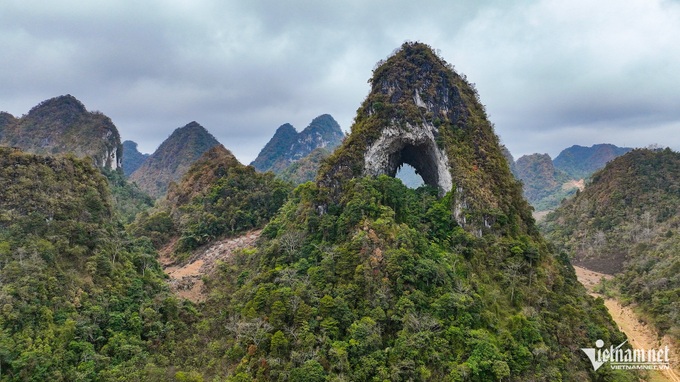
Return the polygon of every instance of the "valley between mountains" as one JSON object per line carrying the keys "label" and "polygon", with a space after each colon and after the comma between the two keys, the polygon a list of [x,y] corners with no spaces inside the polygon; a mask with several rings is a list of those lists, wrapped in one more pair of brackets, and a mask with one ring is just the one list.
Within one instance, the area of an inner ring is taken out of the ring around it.
{"label": "valley between mountains", "polygon": [[[278,127],[255,161],[246,166],[196,120],[174,130],[152,155],[142,154],[134,142],[123,142],[112,120],[67,94],[40,103],[21,118],[0,112],[0,305],[0,381],[281,381],[304,382],[379,381],[574,381],[635,382],[663,377],[641,371],[595,368],[581,350],[597,343],[658,346],[657,337],[677,348],[680,329],[680,154],[667,148],[621,148],[607,144],[567,147],[554,160],[547,154],[533,154],[514,159],[498,138],[475,86],[427,44],[407,41],[374,67],[366,95],[347,134],[329,114],[322,114],[300,131],[286,122]],[[617,300],[592,298],[596,291]],[[677,382],[676,373],[665,373],[666,380]]]}
{"label": "valley between mountains", "polygon": [[630,305],[626,306],[622,305],[620,301],[614,297],[605,296],[597,292],[602,280],[611,281],[612,276],[576,266],[574,268],[579,281],[583,284],[591,295],[597,298],[603,298],[606,307],[614,320],[621,330],[627,335],[629,343],[636,349],[656,349],[668,345],[670,346],[671,362],[672,369],[667,370],[650,372],[652,378],[651,381],[657,381],[680,382],[680,361],[678,349],[668,336],[660,336],[654,328],[643,320],[639,313]]}

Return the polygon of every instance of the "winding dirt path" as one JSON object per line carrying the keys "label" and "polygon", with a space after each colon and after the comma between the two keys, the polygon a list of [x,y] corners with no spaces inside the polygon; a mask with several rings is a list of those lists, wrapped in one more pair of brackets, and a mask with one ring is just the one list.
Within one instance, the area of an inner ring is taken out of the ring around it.
{"label": "winding dirt path", "polygon": [[670,353],[670,358],[672,369],[668,370],[656,371],[649,372],[653,381],[659,381],[680,382],[679,370],[680,362],[680,353],[672,347],[672,341],[666,337],[660,338],[652,326],[643,322],[632,308],[632,306],[622,306],[618,300],[606,298],[605,296],[596,293],[592,290],[600,281],[603,278],[611,280],[613,276],[600,273],[576,266],[574,266],[578,279],[586,288],[591,295],[595,297],[602,297],[609,312],[621,331],[627,335],[629,342],[634,348],[641,349],[648,349],[659,348],[667,345],[671,348]]}
{"label": "winding dirt path", "polygon": [[170,277],[169,282],[171,289],[180,297],[196,302],[202,302],[206,297],[202,277],[211,273],[215,268],[217,261],[224,261],[230,258],[235,251],[247,248],[253,247],[260,236],[262,230],[255,230],[238,237],[221,240],[205,248],[200,249],[196,251],[187,263],[179,265],[173,263],[170,257],[171,250],[175,243],[170,243],[169,248],[160,251],[160,255],[159,262],[163,265],[165,273]]}

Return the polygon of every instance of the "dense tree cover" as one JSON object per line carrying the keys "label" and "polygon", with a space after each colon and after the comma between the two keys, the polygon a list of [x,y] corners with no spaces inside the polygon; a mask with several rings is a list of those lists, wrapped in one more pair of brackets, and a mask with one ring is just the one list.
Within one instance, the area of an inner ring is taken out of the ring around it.
{"label": "dense tree cover", "polygon": [[52,155],[69,153],[82,158],[86,157],[91,159],[100,168],[116,169],[123,154],[119,133],[117,129],[110,119],[100,112],[89,112],[81,102],[71,95],[64,95],[44,101],[30,110],[28,114],[19,118],[15,118],[6,113],[0,116],[0,145],[20,148],[25,151],[42,155]]}
{"label": "dense tree cover", "polygon": [[330,156],[331,151],[326,148],[317,148],[306,156],[292,163],[286,168],[278,174],[279,178],[297,185],[299,185],[306,182],[315,180],[320,165],[323,160]]}
{"label": "dense tree cover", "polygon": [[680,248],[680,154],[669,149],[659,150],[636,149],[612,161],[603,169],[594,174],[591,182],[584,190],[547,217],[541,228],[561,251],[568,253],[575,262],[588,268],[607,273],[617,274],[618,285],[623,296],[639,304],[663,333],[670,333],[676,340],[680,338],[680,260],[677,253]]}
{"label": "dense tree cover", "polygon": [[139,213],[147,210],[154,205],[154,199],[139,189],[137,185],[133,183],[128,183],[122,170],[114,170],[102,169],[102,172],[107,179],[113,200],[114,210],[121,221],[127,224],[132,222]]}
{"label": "dense tree cover", "polygon": [[[251,164],[254,167],[259,171],[264,172],[272,169],[277,161],[285,160],[288,164],[286,157],[290,148],[294,146],[297,140],[298,133],[294,126],[288,123],[285,123],[277,128],[276,132],[262,149],[256,158]],[[276,169],[280,170],[284,166],[278,165]]]}
{"label": "dense tree cover", "polygon": [[[323,114],[313,119],[311,123],[302,131],[298,133],[292,125],[286,124],[279,127],[274,135],[261,151],[251,165],[261,172],[270,171],[280,174],[299,161],[311,155],[316,150],[321,148],[332,152],[343,140],[344,134],[337,122],[329,114]],[[308,180],[313,180],[318,164],[312,159],[314,174],[307,172]]]}
{"label": "dense tree cover", "polygon": [[276,178],[273,173],[257,173],[252,166],[243,166],[224,146],[218,145],[206,152],[187,172],[181,182],[172,184],[165,199],[159,202],[158,208],[141,214],[131,228],[135,235],[149,237],[158,248],[166,244],[174,237],[178,237],[174,250],[175,254],[186,254],[200,246],[222,237],[234,235],[251,229],[263,227],[285,202],[291,189],[289,184]]}
{"label": "dense tree cover", "polygon": [[[601,301],[588,297],[565,256],[556,257],[537,233],[519,185],[512,177],[475,90],[424,44],[408,43],[375,70],[374,90],[360,110],[350,142],[326,164],[319,182],[302,184],[290,195],[290,185],[242,165],[221,145],[207,151],[151,211],[144,212],[125,230],[119,218],[133,212],[116,213],[109,187],[122,194],[120,201],[137,199],[115,174],[108,174],[110,183],[86,161],[69,158],[44,158],[0,148],[0,375],[0,380],[98,380],[359,381],[410,380],[417,381],[635,380],[635,375],[602,368],[596,374],[580,350],[601,339],[610,344],[623,342]],[[420,120],[440,128],[437,143],[447,152],[456,184],[451,192],[439,198],[439,191],[425,186],[413,191],[391,177],[362,178],[359,154],[388,120],[405,127]],[[181,255],[222,237],[267,224],[257,247],[234,254],[203,280],[209,292],[207,300],[198,306],[169,297],[154,250],[177,239],[172,250]],[[385,83],[404,90],[415,84],[424,102],[435,105],[426,113],[412,102],[412,94],[387,95],[380,90]]]}
{"label": "dense tree cover", "polygon": [[231,381],[278,380],[305,381],[377,380],[480,381],[513,380],[634,380],[632,373],[612,373],[604,367],[596,375],[579,349],[601,338],[609,343],[622,343],[623,335],[614,328],[601,301],[592,300],[577,281],[567,258],[554,258],[541,240],[522,234],[514,236],[486,235],[478,239],[452,221],[452,194],[438,199],[436,190],[425,186],[416,190],[406,188],[399,180],[383,176],[350,180],[340,203],[321,215],[316,207],[326,192],[312,183],[302,184],[263,232],[264,241],[256,250],[242,252],[206,281],[210,294],[202,309],[203,317],[184,341],[177,342],[170,360],[184,373]]}
{"label": "dense tree cover", "polygon": [[172,341],[173,333],[184,325],[179,317],[187,312],[178,301],[167,293],[154,250],[148,241],[131,239],[116,220],[106,179],[90,162],[72,157],[58,158],[36,156],[5,148],[0,148],[0,381],[140,380],[143,370],[154,370],[155,359],[153,355],[161,342]]}
{"label": "dense tree cover", "polygon": [[129,176],[130,181],[136,183],[145,192],[155,198],[161,198],[166,192],[170,183],[179,181],[188,170],[192,164],[211,148],[220,144],[206,129],[196,122],[191,122],[185,126],[177,129],[166,139],[150,157],[146,159],[138,169]]}

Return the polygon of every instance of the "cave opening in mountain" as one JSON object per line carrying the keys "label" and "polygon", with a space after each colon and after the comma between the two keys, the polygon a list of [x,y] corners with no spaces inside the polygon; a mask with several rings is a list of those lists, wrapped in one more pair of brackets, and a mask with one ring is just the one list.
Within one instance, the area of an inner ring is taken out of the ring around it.
{"label": "cave opening in mountain", "polygon": [[[387,175],[400,178],[405,184],[411,188],[416,188],[423,184],[438,188],[439,182],[436,153],[433,147],[429,147],[427,143],[418,145],[406,144],[400,149],[394,150],[389,156],[388,162]],[[404,181],[404,177],[408,177],[408,183]]]}

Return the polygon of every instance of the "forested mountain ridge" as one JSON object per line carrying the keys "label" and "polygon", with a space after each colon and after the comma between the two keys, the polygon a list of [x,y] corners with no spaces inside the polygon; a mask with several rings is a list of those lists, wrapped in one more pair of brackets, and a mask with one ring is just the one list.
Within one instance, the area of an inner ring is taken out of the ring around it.
{"label": "forested mountain ridge", "polygon": [[603,169],[595,173],[586,188],[547,217],[541,228],[559,250],[569,254],[575,264],[604,273],[617,274],[618,284],[624,295],[642,306],[662,332],[672,334],[676,340],[680,339],[680,281],[679,275],[680,259],[677,255],[680,247],[680,154],[669,149],[660,150],[635,149],[613,160]]}
{"label": "forested mountain ridge", "polygon": [[[301,185],[263,231],[258,248],[237,254],[206,279],[208,298],[202,306],[199,330],[178,341],[169,357],[183,376],[234,381],[267,380],[317,381],[338,380],[422,380],[426,381],[557,380],[580,381],[590,379],[633,381],[635,376],[603,368],[595,372],[579,348],[590,346],[598,339],[615,344],[623,342],[623,335],[614,327],[602,303],[589,297],[577,280],[567,258],[554,256],[535,228],[528,204],[522,199],[520,184],[513,178],[474,89],[424,43],[405,43],[395,54],[379,64],[374,73],[371,92],[359,109],[351,135],[323,166],[317,182]],[[382,174],[365,173],[366,157],[378,159],[368,148],[380,138],[381,129],[392,124],[389,133],[432,126],[438,128],[440,140],[412,148],[401,156],[384,153],[390,159],[414,161],[429,185],[412,191],[391,176],[391,167]],[[443,150],[449,159],[452,184],[431,168],[443,162],[418,162],[414,154],[438,155],[435,150]]]}
{"label": "forested mountain ridge", "polygon": [[590,147],[575,145],[563,150],[553,161],[556,168],[564,172],[574,179],[581,179],[590,177],[596,171],[604,167],[610,161],[632,150],[632,148],[626,147],[620,147],[610,144],[597,144]]}
{"label": "forested mountain ridge", "polygon": [[81,160],[70,155],[55,157],[27,154],[11,148],[0,148],[0,313],[0,380],[5,381],[120,380],[137,378],[146,365],[154,362],[151,354],[159,343],[167,340],[184,325],[178,318],[183,310],[180,303],[168,294],[153,249],[147,240],[134,240],[127,236],[114,211],[107,181],[89,160]]}
{"label": "forested mountain ridge", "polygon": [[158,202],[157,207],[138,216],[137,220],[130,228],[135,235],[149,237],[157,248],[161,248],[173,241],[169,252],[180,261],[198,247],[220,238],[234,235],[251,229],[263,227],[284,203],[291,189],[290,185],[278,179],[271,173],[257,173],[252,166],[244,166],[234,157],[232,153],[220,144],[210,149],[195,161],[180,181],[171,183],[165,197]]}
{"label": "forested mountain ridge", "polygon": [[286,124],[279,127],[272,138],[261,151],[251,165],[261,172],[270,171],[279,174],[297,161],[306,157],[316,149],[324,149],[330,152],[342,142],[344,135],[337,122],[328,113],[317,117],[302,131],[298,133],[292,125]]}
{"label": "forested mountain ridge", "polygon": [[191,122],[183,127],[176,129],[140,167],[130,175],[129,180],[138,184],[141,189],[155,198],[159,198],[165,194],[171,181],[179,181],[193,163],[211,148],[220,144],[206,129],[196,122]]}
{"label": "forested mountain ridge", "polygon": [[333,152],[326,148],[319,147],[311,152],[306,156],[292,163],[277,175],[282,179],[290,182],[296,185],[315,180],[320,164]]}
{"label": "forested mountain ridge", "polygon": [[532,154],[520,157],[515,163],[516,173],[519,179],[523,180],[524,190],[524,194],[529,201],[542,199],[559,188],[570,179],[566,174],[554,168],[553,162],[548,154]]}
{"label": "forested mountain ridge", "polygon": [[24,116],[16,118],[7,113],[0,113],[0,146],[16,147],[27,152],[44,155],[55,155],[71,153],[78,157],[90,157],[99,168],[116,169],[121,168],[122,148],[119,132],[110,119],[100,112],[89,112],[81,102],[71,95],[65,95],[46,100],[34,107]]}

